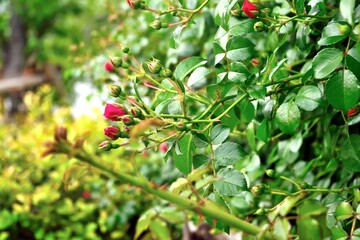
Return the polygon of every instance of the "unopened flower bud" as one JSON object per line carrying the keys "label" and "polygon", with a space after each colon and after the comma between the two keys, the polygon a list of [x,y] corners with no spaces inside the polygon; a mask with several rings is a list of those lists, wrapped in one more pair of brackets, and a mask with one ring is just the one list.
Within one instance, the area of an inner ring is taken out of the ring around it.
{"label": "unopened flower bud", "polygon": [[257,32],[261,32],[265,30],[266,28],[266,26],[263,22],[259,21],[255,23],[254,26],[254,30]]}
{"label": "unopened flower bud", "polygon": [[130,128],[127,126],[123,126],[123,128],[120,134],[120,137],[123,138],[129,138]]}
{"label": "unopened flower bud", "polygon": [[127,0],[128,3],[131,8],[135,9],[139,9],[141,6],[141,2],[142,4],[141,0]]}
{"label": "unopened flower bud", "polygon": [[255,18],[259,13],[259,11],[255,5],[251,3],[247,0],[246,0],[243,2],[242,9],[241,7],[242,11],[246,14],[245,15],[251,18]]}
{"label": "unopened flower bud", "polygon": [[141,110],[137,108],[133,108],[135,107],[131,108],[130,113],[131,111],[132,116],[138,118],[142,119],[143,118],[143,114]]}
{"label": "unopened flower bud", "polygon": [[108,61],[106,63],[105,61],[104,68],[105,70],[109,72],[113,72],[114,71],[114,67],[112,63]]}
{"label": "unopened flower bud", "polygon": [[154,28],[156,30],[160,30],[162,26],[161,25],[161,21],[160,20],[157,20],[153,21],[150,25],[150,27]]}
{"label": "unopened flower bud", "polygon": [[57,142],[59,142],[61,140],[67,141],[67,129],[64,127],[60,127],[62,126],[58,127],[55,130],[54,137]]}
{"label": "unopened flower bud", "polygon": [[146,63],[150,72],[155,74],[160,72],[162,68],[162,65],[161,65],[159,60],[154,58],[150,61],[147,61]]}
{"label": "unopened flower bud", "polygon": [[135,122],[134,118],[130,115],[126,115],[122,117],[121,120],[126,126],[130,126],[135,124]]}
{"label": "unopened flower bud", "polygon": [[356,107],[351,109],[347,112],[347,116],[350,117],[354,116],[358,114],[358,109],[359,111],[358,107]]}
{"label": "unopened flower bud", "polygon": [[113,97],[119,97],[122,92],[122,90],[120,86],[115,84],[110,84],[106,87],[108,87],[110,95]]}
{"label": "unopened flower bud", "polygon": [[258,58],[257,58],[253,58],[252,57],[251,62],[256,68],[260,63]]}
{"label": "unopened flower bud", "polygon": [[168,143],[164,142],[160,144],[159,148],[161,152],[166,153],[168,149],[167,144]]}
{"label": "unopened flower bud", "polygon": [[116,140],[119,136],[120,138],[120,133],[121,135],[120,129],[114,126],[109,126],[104,129],[104,134],[108,137],[113,140]]}
{"label": "unopened flower bud", "polygon": [[114,121],[119,121],[121,117],[127,114],[127,110],[125,106],[121,104],[114,103],[112,104],[106,104],[105,110],[103,115],[108,119]]}
{"label": "unopened flower bud", "polygon": [[268,177],[272,178],[276,176],[276,172],[272,169],[267,169],[265,172]]}
{"label": "unopened flower bud", "polygon": [[105,151],[110,151],[112,149],[112,145],[110,141],[104,141],[98,145],[99,149],[101,149]]}
{"label": "unopened flower bud", "polygon": [[168,27],[168,23],[161,23],[161,28],[167,28]]}
{"label": "unopened flower bud", "polygon": [[122,58],[118,57],[113,57],[111,58],[110,59],[110,60],[112,64],[115,68],[121,67],[122,65]]}
{"label": "unopened flower bud", "polygon": [[172,71],[169,69],[161,69],[161,71],[159,73],[160,76],[163,77],[171,77],[172,75]]}
{"label": "unopened flower bud", "polygon": [[234,16],[237,17],[239,17],[241,16],[241,10],[239,9],[233,9],[233,11],[232,9],[230,13]]}
{"label": "unopened flower bud", "polygon": [[130,47],[125,47],[127,46],[123,47],[122,48],[122,52],[124,53],[128,53],[130,49],[128,48]]}

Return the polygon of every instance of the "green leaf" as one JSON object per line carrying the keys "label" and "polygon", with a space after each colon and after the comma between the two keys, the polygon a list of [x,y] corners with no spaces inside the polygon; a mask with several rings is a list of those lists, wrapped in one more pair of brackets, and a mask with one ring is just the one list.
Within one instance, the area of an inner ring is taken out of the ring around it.
{"label": "green leaf", "polygon": [[219,177],[219,181],[215,182],[214,185],[215,190],[221,195],[230,196],[235,196],[243,191],[247,191],[248,187],[246,179],[244,175],[236,169],[224,168],[225,169],[221,169],[217,174],[218,179]]}
{"label": "green leaf", "polygon": [[191,172],[192,168],[193,160],[191,148],[192,148],[192,135],[188,133],[183,137],[180,139],[178,144],[180,152],[178,153],[174,152],[173,156],[175,165],[183,174],[187,174]]}
{"label": "green leaf", "polygon": [[347,111],[354,107],[354,105],[358,103],[360,97],[360,93],[359,89],[360,87],[359,82],[355,75],[351,71],[347,70],[341,70],[333,75],[328,81],[325,88],[325,94],[328,101],[332,106],[343,111]]}
{"label": "green leaf", "polygon": [[314,70],[314,75],[316,79],[321,79],[327,76],[333,72],[338,66],[341,62],[343,58],[343,54],[340,50],[333,48],[326,48],[317,53],[312,62],[312,67]]}
{"label": "green leaf", "polygon": [[340,12],[344,19],[351,25],[353,25],[353,19],[355,3],[355,0],[341,0],[340,3]]}
{"label": "green leaf", "polygon": [[360,172],[360,135],[350,135],[350,137],[346,139],[342,147],[340,155],[340,158],[344,164],[347,169],[351,172]]}
{"label": "green leaf", "polygon": [[206,137],[205,136],[205,135],[198,133],[194,133],[193,135],[193,139],[194,145],[198,148],[205,148],[209,143]]}
{"label": "green leaf", "polygon": [[290,134],[294,133],[299,126],[300,124],[300,112],[298,108],[295,103],[291,102],[287,102],[282,104],[281,104],[279,108],[277,109],[275,117],[275,120],[278,125],[280,130],[285,133]]}
{"label": "green leaf", "polygon": [[231,36],[242,36],[252,32],[254,32],[254,24],[255,24],[257,20],[251,18],[247,18],[239,21],[238,19],[234,18],[230,20],[236,19],[236,20],[237,21],[232,24],[230,21],[230,27],[229,31],[228,31]]}
{"label": "green leaf", "polygon": [[291,226],[288,220],[284,218],[276,218],[274,225],[274,229],[273,233],[274,239],[279,240],[287,240],[288,238],[289,230]]}
{"label": "green leaf", "polygon": [[177,80],[181,81],[191,72],[195,69],[207,63],[207,61],[200,57],[189,57],[178,64],[174,72],[174,76]]}
{"label": "green leaf", "polygon": [[219,124],[220,125],[216,125],[212,130],[210,134],[210,140],[213,145],[217,145],[220,144],[226,140],[230,133],[230,128],[226,126]]}
{"label": "green leaf", "polygon": [[352,47],[348,52],[345,58],[346,62],[346,67],[356,76],[359,81],[360,78],[360,55],[358,51],[357,51],[355,47]]}
{"label": "green leaf", "polygon": [[196,69],[193,71],[188,80],[188,84],[187,84],[189,87],[195,84],[196,85],[197,83],[201,83],[206,79],[210,72],[209,69],[208,69],[204,67],[200,67]]}
{"label": "green leaf", "polygon": [[296,11],[298,14],[304,14],[305,10],[305,6],[304,4],[305,0],[296,0],[296,5],[295,3]]}
{"label": "green leaf", "polygon": [[228,79],[233,82],[236,83],[241,83],[245,82],[250,74],[248,70],[244,64],[240,62],[232,62],[230,65],[230,70],[228,73]]}
{"label": "green leaf", "polygon": [[305,86],[301,88],[297,95],[295,99],[295,103],[296,103],[298,107],[306,111],[312,111],[318,107],[321,99],[321,92],[319,88],[315,86],[309,85],[311,86]]}
{"label": "green leaf", "polygon": [[241,100],[240,106],[241,118],[247,123],[251,122],[254,119],[255,115],[255,108],[251,101],[247,98],[242,101]]}
{"label": "green leaf", "polygon": [[247,91],[249,95],[253,98],[258,99],[265,99],[266,95],[266,86],[262,85],[252,85],[248,87]]}
{"label": "green leaf", "polygon": [[4,230],[8,228],[16,222],[16,218],[15,217],[11,212],[6,209],[5,209],[0,212],[0,230]]}
{"label": "green leaf", "polygon": [[236,61],[241,61],[246,60],[252,57],[254,50],[254,45],[249,39],[239,36],[235,36],[230,39],[229,40],[226,46],[226,57],[231,60]]}
{"label": "green leaf", "polygon": [[214,151],[214,159],[215,163],[219,166],[225,166],[232,165],[243,159],[247,154],[245,151],[239,144],[231,142],[227,142],[222,144]]}
{"label": "green leaf", "polygon": [[335,214],[335,218],[338,220],[343,220],[348,219],[353,217],[353,209],[350,203],[348,202],[342,202],[336,207]]}
{"label": "green leaf", "polygon": [[256,151],[256,141],[255,136],[254,123],[252,122],[250,122],[247,127],[246,130],[246,132],[248,143],[251,148],[251,150]]}
{"label": "green leaf", "polygon": [[333,239],[340,240],[344,240],[348,239],[348,234],[343,229],[338,226],[335,226],[331,228],[332,238]]}
{"label": "green leaf", "polygon": [[174,114],[175,115],[180,114],[182,113],[181,108],[181,103],[178,101],[172,100],[168,105],[168,110],[170,114]]}
{"label": "green leaf", "polygon": [[298,216],[299,215],[303,217],[306,216],[317,216],[326,213],[327,209],[325,206],[324,206],[319,202],[313,199],[303,202],[297,209]]}
{"label": "green leaf", "polygon": [[203,165],[208,163],[209,161],[209,157],[205,155],[201,154],[197,154],[193,156],[193,165],[195,169],[196,169]]}
{"label": "green leaf", "polygon": [[270,137],[270,125],[268,120],[267,119],[263,119],[263,120],[258,127],[257,131],[256,132],[256,137],[261,140],[265,142],[267,142]]}
{"label": "green leaf", "polygon": [[299,231],[297,231],[300,237],[300,239],[324,239],[321,232],[321,227],[318,221],[313,218],[309,217],[301,217],[297,219],[298,230]]}
{"label": "green leaf", "polygon": [[141,234],[149,228],[150,224],[153,220],[157,213],[152,209],[149,210],[145,212],[145,213],[141,215],[137,223],[136,228],[134,239],[138,239]]}
{"label": "green leaf", "polygon": [[319,45],[322,46],[334,44],[346,38],[350,32],[351,30],[350,26],[345,22],[331,22],[323,29],[321,38],[318,42]]}
{"label": "green leaf", "polygon": [[182,26],[178,26],[174,31],[171,38],[169,42],[169,46],[170,48],[174,48],[175,49],[179,47],[181,40],[181,33],[183,29],[183,27]]}
{"label": "green leaf", "polygon": [[159,219],[154,219],[150,224],[150,226],[149,226],[153,236],[154,236],[154,239],[169,240],[171,240],[171,236],[169,231],[165,223]]}

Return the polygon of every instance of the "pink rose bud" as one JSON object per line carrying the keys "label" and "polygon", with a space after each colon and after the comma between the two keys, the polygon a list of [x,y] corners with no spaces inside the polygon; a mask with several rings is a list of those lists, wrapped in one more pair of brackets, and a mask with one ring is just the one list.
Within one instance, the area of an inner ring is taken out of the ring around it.
{"label": "pink rose bud", "polygon": [[130,115],[126,115],[122,117],[121,120],[126,126],[130,126],[134,124],[135,123],[134,118]]}
{"label": "pink rose bud", "polygon": [[87,199],[91,198],[91,193],[89,191],[85,191],[82,193],[82,197],[85,199]]}
{"label": "pink rose bud", "polygon": [[103,116],[110,120],[114,121],[118,121],[122,120],[119,118],[127,114],[127,111],[125,107],[121,104],[118,104],[114,103],[112,104],[106,104],[105,110]]}
{"label": "pink rose bud", "polygon": [[347,116],[349,117],[354,116],[358,114],[358,107],[354,107],[356,108],[351,109],[347,112]]}
{"label": "pink rose bud", "polygon": [[256,17],[254,13],[258,13],[259,12],[256,6],[251,3],[247,0],[246,0],[243,2],[242,9],[241,7],[242,11],[246,14],[245,15],[251,18],[255,18]]}
{"label": "pink rose bud", "polygon": [[105,70],[109,72],[113,72],[114,71],[114,67],[108,60],[104,65]]}
{"label": "pink rose bud", "polygon": [[105,151],[110,151],[112,149],[112,145],[110,141],[104,141],[98,145],[99,148],[104,150]]}
{"label": "pink rose bud", "polygon": [[120,130],[119,128],[113,126],[109,126],[104,129],[104,134],[108,137],[113,140],[115,140],[121,135]]}
{"label": "pink rose bud", "polygon": [[167,144],[168,143],[164,142],[160,144],[159,148],[161,152],[166,153],[168,149]]}

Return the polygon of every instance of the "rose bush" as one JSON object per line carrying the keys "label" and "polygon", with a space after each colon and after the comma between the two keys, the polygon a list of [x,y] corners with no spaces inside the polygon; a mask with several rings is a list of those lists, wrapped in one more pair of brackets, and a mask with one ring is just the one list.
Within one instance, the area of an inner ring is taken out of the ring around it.
{"label": "rose bush", "polygon": [[164,218],[165,208],[147,210],[139,219],[135,233],[135,239],[148,232],[156,239],[171,239],[171,224],[192,221],[199,224],[206,221],[214,228],[225,232],[241,230],[243,239],[342,239],[359,237],[358,220],[360,198],[358,173],[360,169],[360,139],[358,126],[360,117],[357,113],[360,95],[359,71],[360,61],[359,28],[360,6],[354,0],[286,1],[214,1],[174,1],[167,3],[151,1],[127,1],[131,8],[150,17],[146,20],[154,30],[169,32],[169,27],[174,27],[166,57],[149,56],[147,62],[133,54],[131,44],[123,43],[131,48],[110,58],[119,80],[113,81],[122,96],[111,93],[122,109],[134,109],[129,113],[104,114],[117,129],[128,128],[128,134],[100,144],[100,149],[129,152],[140,161],[148,161],[143,154],[152,151],[166,151],[163,155],[164,162],[172,163],[182,176],[158,185],[151,177],[140,174],[135,164],[132,172],[116,171],[102,163],[100,159],[68,139],[54,140],[50,145],[55,152],[65,153],[109,174],[119,181],[133,185],[176,206],[173,218]]}

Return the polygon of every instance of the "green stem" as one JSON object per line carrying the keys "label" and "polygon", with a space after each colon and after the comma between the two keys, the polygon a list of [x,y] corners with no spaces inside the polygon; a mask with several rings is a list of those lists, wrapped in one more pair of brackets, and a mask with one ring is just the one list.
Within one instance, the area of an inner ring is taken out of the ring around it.
{"label": "green stem", "polygon": [[185,198],[180,197],[174,194],[160,189],[148,182],[147,180],[124,173],[117,171],[115,171],[99,163],[100,161],[93,156],[88,154],[82,149],[73,151],[73,156],[80,160],[89,164],[113,176],[120,181],[126,183],[139,187],[145,191],[158,197],[165,200],[175,204],[180,207],[197,213],[203,214],[214,219],[230,226],[238,229],[253,235],[260,233],[260,228],[250,223],[240,219],[229,213],[219,209],[214,205],[210,204],[206,205],[202,205],[198,203]]}

